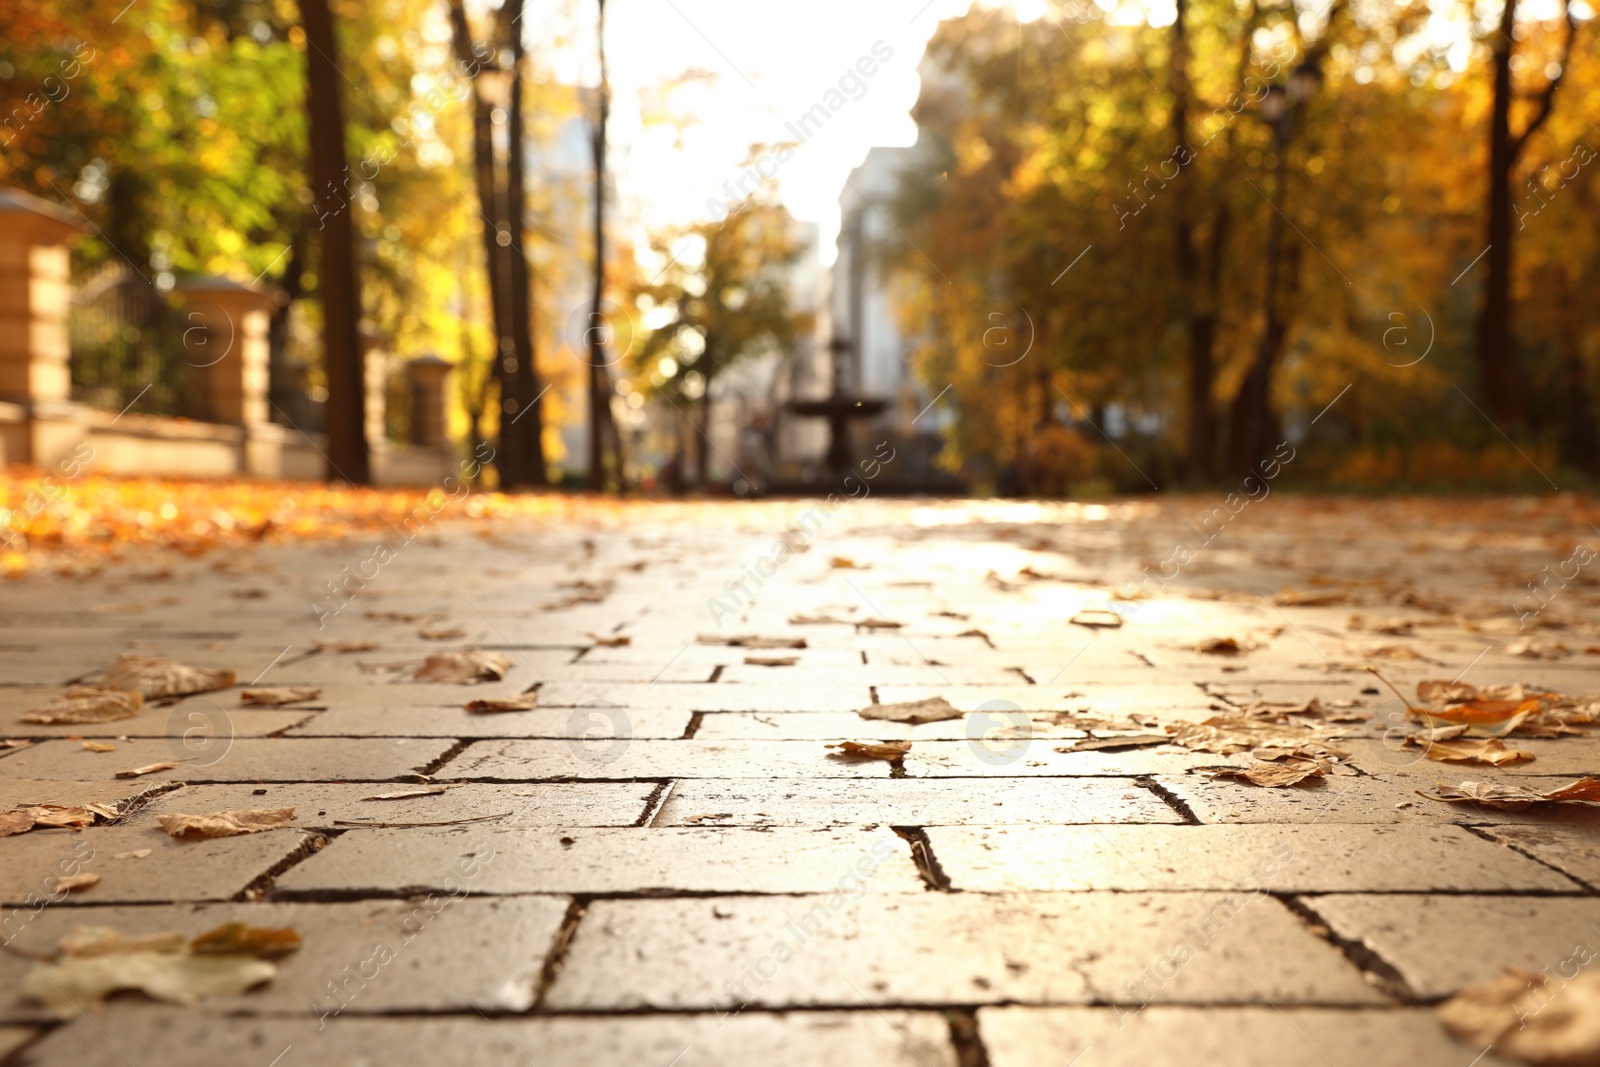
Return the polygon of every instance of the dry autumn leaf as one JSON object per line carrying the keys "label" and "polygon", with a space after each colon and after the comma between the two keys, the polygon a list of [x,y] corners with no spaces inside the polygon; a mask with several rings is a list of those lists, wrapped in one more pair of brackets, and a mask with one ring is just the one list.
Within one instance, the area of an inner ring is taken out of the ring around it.
{"label": "dry autumn leaf", "polygon": [[912,724],[919,724],[961,718],[964,713],[953,706],[944,697],[934,697],[917,701],[871,705],[858,709],[857,714],[863,719],[891,721]]}
{"label": "dry autumn leaf", "polygon": [[87,740],[81,743],[84,750],[100,753],[108,753],[116,750],[116,746],[110,743],[101,741]]}
{"label": "dry autumn leaf", "polygon": [[1482,689],[1462,682],[1427,681],[1417,684],[1419,704],[1413,704],[1379,672],[1369,667],[1369,671],[1399,696],[1406,707],[1408,715],[1430,727],[1449,725],[1465,725],[1469,736],[1482,737],[1505,736],[1543,708],[1540,697],[1526,694],[1520,686],[1499,686]]}
{"label": "dry autumn leaf", "polygon": [[867,618],[856,622],[857,629],[899,629],[903,627],[903,623],[882,618]]}
{"label": "dry autumn leaf", "polygon": [[1290,759],[1279,762],[1258,761],[1244,768],[1227,768],[1214,771],[1211,778],[1234,778],[1259,786],[1271,788],[1281,788],[1295,785],[1314,777],[1322,777],[1327,773],[1328,765],[1325,761],[1310,759]]}
{"label": "dry autumn leaf", "polygon": [[227,688],[235,684],[235,674],[232,670],[195,668],[170,660],[153,657],[123,655],[118,657],[106,671],[87,680],[87,684],[101,688],[137,692],[148,700],[197,694]]}
{"label": "dry autumn leaf", "polygon": [[1118,612],[1102,609],[1084,609],[1072,616],[1069,623],[1090,628],[1104,628],[1113,629],[1120,628],[1123,624],[1123,617]]}
{"label": "dry autumn leaf", "polygon": [[290,687],[273,687],[243,690],[240,694],[240,703],[245,705],[278,706],[309,701],[321,695],[321,689],[316,687]]}
{"label": "dry autumn leaf", "polygon": [[444,794],[449,787],[442,786],[430,786],[371,795],[361,798],[364,801],[380,801],[410,799]]}
{"label": "dry autumn leaf", "polygon": [[55,883],[55,892],[73,892],[91,887],[99,883],[102,877],[98,874],[91,872],[82,872],[75,874],[58,878]]}
{"label": "dry autumn leaf", "polygon": [[1510,749],[1498,738],[1467,740],[1453,740],[1436,736],[1442,731],[1425,731],[1407,739],[1409,743],[1423,746],[1427,759],[1443,762],[1470,762],[1497,765],[1533,760],[1534,754],[1520,750]]}
{"label": "dry autumn leaf", "polygon": [[530,710],[536,706],[536,696],[532,694],[523,694],[519,696],[475,699],[463,704],[464,710],[474,713],[494,713]]}
{"label": "dry autumn leaf", "polygon": [[145,698],[138,692],[75,686],[68,689],[65,696],[50,703],[24,712],[20,722],[43,725],[94,724],[131,718],[137,715]]}
{"label": "dry autumn leaf", "polygon": [[115,777],[121,779],[134,778],[174,768],[180,765],[175,761],[165,761],[116,772]]}
{"label": "dry autumn leaf", "polygon": [[1582,971],[1570,979],[1529,971],[1507,968],[1506,975],[1464,988],[1438,1008],[1439,1020],[1451,1034],[1482,1050],[1492,1045],[1498,1053],[1540,1067],[1589,1067],[1600,1062],[1600,974]]}
{"label": "dry autumn leaf", "polygon": [[755,635],[735,635],[727,636],[702,634],[697,636],[697,642],[702,644],[761,649],[773,649],[782,648],[803,649],[807,647],[806,637],[771,637]]}
{"label": "dry autumn leaf", "polygon": [[21,993],[65,1018],[99,1006],[110,993],[136,989],[155,999],[187,1006],[211,996],[240,994],[276,976],[278,967],[260,956],[281,955],[299,946],[299,936],[292,930],[257,930],[231,923],[189,941],[174,933],[130,938],[111,928],[83,926],[60,942],[60,953],[54,960],[36,962],[22,984]]}
{"label": "dry autumn leaf", "polygon": [[631,637],[626,635],[610,636],[596,635],[592,633],[588,635],[598,647],[625,647],[631,645]]}
{"label": "dry autumn leaf", "polygon": [[142,848],[116,853],[111,857],[116,860],[137,859],[142,859],[147,857],[152,854],[153,849],[149,848]]}
{"label": "dry autumn leaf", "polygon": [[288,807],[272,809],[244,809],[205,814],[166,814],[158,817],[159,824],[171,837],[197,839],[226,837],[267,831],[285,826],[293,819],[295,808]]}
{"label": "dry autumn leaf", "polygon": [[800,661],[798,656],[769,656],[747,655],[743,662],[747,665],[769,667],[786,667],[795,665]]}
{"label": "dry autumn leaf", "polygon": [[432,654],[412,675],[413,681],[458,684],[473,684],[501,679],[512,666],[512,661],[500,653],[482,650]]}
{"label": "dry autumn leaf", "polygon": [[1543,792],[1508,783],[1464,781],[1454,786],[1447,783],[1438,783],[1433,794],[1418,791],[1419,795],[1432,799],[1446,801],[1468,801],[1496,807],[1518,808],[1547,803],[1586,802],[1600,803],[1600,779],[1586,777]]}
{"label": "dry autumn leaf", "polygon": [[823,746],[828,749],[837,750],[830,753],[833,758],[852,760],[880,760],[895,761],[904,757],[912,749],[912,742],[906,741],[864,742],[846,741]]}
{"label": "dry autumn leaf", "polygon": [[22,833],[35,828],[66,828],[79,829],[93,824],[97,818],[112,821],[118,817],[117,809],[104,805],[95,804],[79,806],[67,806],[51,804],[42,804],[21,807],[0,813],[0,837]]}
{"label": "dry autumn leaf", "polygon": [[317,652],[326,653],[344,654],[375,650],[379,647],[378,642],[369,640],[313,640],[312,645]]}
{"label": "dry autumn leaf", "polygon": [[1207,638],[1194,646],[1196,652],[1205,654],[1222,655],[1238,655],[1248,650],[1247,646],[1235,638],[1231,637]]}
{"label": "dry autumn leaf", "polygon": [[437,641],[458,640],[466,637],[466,629],[456,626],[448,627],[426,628],[418,630],[418,635],[421,639]]}

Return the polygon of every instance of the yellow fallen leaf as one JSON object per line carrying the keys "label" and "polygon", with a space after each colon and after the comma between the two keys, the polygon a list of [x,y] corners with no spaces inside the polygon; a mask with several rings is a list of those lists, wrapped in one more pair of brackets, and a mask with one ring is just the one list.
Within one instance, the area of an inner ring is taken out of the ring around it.
{"label": "yellow fallen leaf", "polygon": [[1447,801],[1468,801],[1496,807],[1519,808],[1542,803],[1593,802],[1600,803],[1600,779],[1586,777],[1543,792],[1510,783],[1464,781],[1454,786],[1444,783],[1438,783],[1433,794],[1418,791],[1419,795],[1431,799]]}
{"label": "yellow fallen leaf", "polygon": [[902,758],[912,749],[912,742],[906,741],[864,742],[847,741],[823,746],[837,751],[830,753],[831,757],[852,760],[881,760],[894,761]]}
{"label": "yellow fallen leaf", "polygon": [[1522,750],[1510,749],[1498,738],[1478,739],[1474,740],[1422,739],[1422,735],[1413,735],[1407,742],[1422,745],[1427,759],[1443,762],[1471,762],[1498,765],[1534,760],[1534,754]]}
{"label": "yellow fallen leaf", "polygon": [[290,686],[242,690],[240,694],[240,703],[244,705],[277,706],[303,702],[315,699],[321,694],[321,689],[316,687],[296,687]]}
{"label": "yellow fallen leaf", "polygon": [[161,771],[171,769],[178,766],[178,762],[172,761],[165,761],[131,769],[116,772],[115,777],[121,779],[134,778]]}
{"label": "yellow fallen leaf", "polygon": [[1292,759],[1281,762],[1270,762],[1258,761],[1244,768],[1229,768],[1218,770],[1211,774],[1213,778],[1236,778],[1261,787],[1280,788],[1295,785],[1313,777],[1324,777],[1329,766],[1325,761],[1305,759]]}
{"label": "yellow fallen leaf", "polygon": [[102,877],[98,874],[91,872],[82,872],[75,874],[58,878],[55,883],[55,892],[73,892],[91,887],[99,883]]}
{"label": "yellow fallen leaf", "polygon": [[116,750],[116,746],[110,743],[101,741],[86,740],[82,742],[82,746],[85,750],[100,753],[108,753]]}
{"label": "yellow fallen leaf", "polygon": [[466,711],[480,714],[530,710],[536,706],[536,695],[531,693],[510,697],[485,698],[472,700],[462,705]]}
{"label": "yellow fallen leaf", "polygon": [[1544,973],[1508,968],[1505,975],[1464,988],[1438,1008],[1439,1020],[1450,1033],[1480,1050],[1490,1046],[1503,1055],[1540,1067],[1582,1067],[1600,1062],[1600,974],[1582,970],[1570,979]]}

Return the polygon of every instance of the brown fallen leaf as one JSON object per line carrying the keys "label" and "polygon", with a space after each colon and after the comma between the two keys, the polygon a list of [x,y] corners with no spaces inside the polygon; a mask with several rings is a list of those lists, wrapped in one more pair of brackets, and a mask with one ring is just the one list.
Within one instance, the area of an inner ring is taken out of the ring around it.
{"label": "brown fallen leaf", "polygon": [[1337,733],[1323,728],[1314,729],[1301,725],[1284,725],[1252,718],[1247,713],[1235,712],[1211,717],[1199,723],[1185,721],[1167,724],[1165,728],[1172,742],[1194,751],[1204,751],[1227,755],[1263,748],[1297,750],[1313,742],[1319,745],[1319,756],[1324,752],[1336,758],[1345,758],[1350,754],[1323,744]]}
{"label": "brown fallen leaf", "polygon": [[1453,786],[1447,783],[1438,783],[1433,794],[1417,790],[1418,794],[1426,798],[1444,801],[1465,801],[1513,809],[1547,803],[1586,802],[1600,803],[1600,779],[1586,777],[1543,792],[1509,783],[1465,781]]}
{"label": "brown fallen leaf", "polygon": [[[820,625],[829,624],[848,625],[852,624],[852,620],[824,614],[818,615],[797,614],[789,617],[788,622],[792,625]],[[705,643],[716,643],[714,642],[701,642]]]}
{"label": "brown fallen leaf", "polygon": [[1308,759],[1293,759],[1280,762],[1258,761],[1244,768],[1226,768],[1212,772],[1212,778],[1235,778],[1261,787],[1280,788],[1295,785],[1313,777],[1322,777],[1327,773],[1328,765],[1324,761]]}
{"label": "brown fallen leaf", "polygon": [[702,634],[697,636],[697,642],[702,644],[761,649],[789,648],[802,649],[807,647],[806,637],[771,637],[755,635],[734,635],[726,636]]}
{"label": "brown fallen leaf", "polygon": [[471,700],[463,705],[465,711],[475,713],[492,713],[530,710],[536,706],[536,694],[529,693],[510,697],[485,698]]}
{"label": "brown fallen leaf", "polygon": [[418,630],[418,636],[425,640],[443,641],[450,640],[458,640],[466,637],[466,630],[458,626],[427,628]]}
{"label": "brown fallen leaf", "polygon": [[1540,1067],[1589,1067],[1600,1062],[1600,973],[1580,972],[1570,979],[1538,972],[1507,968],[1502,976],[1464,988],[1437,1009],[1440,1020],[1447,1031],[1478,1049],[1492,1046],[1502,1055]]}
{"label": "brown fallen leaf", "polygon": [[743,662],[747,665],[770,667],[784,667],[796,665],[799,661],[799,656],[769,656],[747,655]]}
{"label": "brown fallen leaf", "polygon": [[624,635],[608,636],[595,635],[591,632],[588,636],[593,640],[598,647],[625,647],[631,645],[631,636]]}
{"label": "brown fallen leaf", "polygon": [[116,750],[116,746],[110,743],[101,741],[87,740],[81,743],[84,750],[100,753],[108,753]]}
{"label": "brown fallen leaf", "polygon": [[1103,609],[1083,609],[1070,618],[1069,623],[1090,628],[1120,628],[1123,624],[1123,617],[1116,612]]}
{"label": "brown fallen leaf", "polygon": [[1290,605],[1305,607],[1322,606],[1330,606],[1348,602],[1350,598],[1348,592],[1329,590],[1306,591],[1285,587],[1273,599],[1274,603],[1281,606]]}
{"label": "brown fallen leaf", "polygon": [[205,814],[166,814],[158,817],[159,824],[171,837],[198,839],[226,837],[267,831],[285,826],[293,819],[295,808],[288,807],[271,809],[244,809]]}
{"label": "brown fallen leaf", "polygon": [[73,892],[91,887],[101,882],[101,876],[93,872],[81,872],[76,874],[58,878],[55,882],[55,892]]}
{"label": "brown fallen leaf", "polygon": [[1205,654],[1222,655],[1238,655],[1248,650],[1247,646],[1234,637],[1221,637],[1205,639],[1194,646],[1195,651]]}
{"label": "brown fallen leaf", "polygon": [[11,750],[15,750],[27,747],[35,743],[29,739],[0,739],[0,749]]}
{"label": "brown fallen leaf", "polygon": [[1504,649],[1505,654],[1526,658],[1551,660],[1565,658],[1572,655],[1572,650],[1560,643],[1546,644],[1532,640],[1522,640],[1507,644]]}
{"label": "brown fallen leaf", "polygon": [[436,613],[410,613],[395,611],[368,610],[365,614],[368,619],[406,623],[417,623],[438,617]]}
{"label": "brown fallen leaf", "polygon": [[118,657],[106,671],[87,680],[87,684],[101,688],[137,692],[147,700],[196,694],[227,688],[235,684],[235,674],[232,670],[195,668],[170,660],[153,657],[123,655]]}
{"label": "brown fallen leaf", "polygon": [[21,996],[42,1004],[64,1019],[101,1005],[107,996],[120,990],[138,990],[157,1000],[187,1006],[212,996],[240,994],[276,976],[278,967],[260,956],[284,954],[300,945],[295,931],[256,930],[231,923],[189,941],[178,933],[130,937],[108,927],[80,927],[59,942],[60,953],[53,959],[36,962],[22,983]]}
{"label": "brown fallen leaf", "polygon": [[1080,751],[1112,751],[1153,746],[1170,743],[1172,739],[1165,735],[1142,734],[1106,737],[1093,737],[1077,740],[1068,745],[1058,746],[1055,751],[1065,753]]}
{"label": "brown fallen leaf", "polygon": [[309,701],[321,695],[321,689],[316,687],[299,687],[289,686],[242,690],[240,694],[240,703],[245,705],[278,706]]}
{"label": "brown fallen leaf", "polygon": [[24,712],[20,719],[24,723],[45,725],[94,724],[131,718],[137,715],[143,704],[144,698],[140,693],[98,688],[73,686],[69,688],[65,696],[50,703]]}
{"label": "brown fallen leaf", "polygon": [[912,742],[906,741],[862,742],[846,741],[844,742],[824,745],[828,749],[838,750],[830,753],[830,757],[855,761],[868,760],[886,760],[892,762],[903,758],[912,748]]}
{"label": "brown fallen leaf", "polygon": [[312,645],[317,652],[325,653],[346,654],[374,650],[379,647],[378,642],[370,640],[313,640]]}
{"label": "brown fallen leaf", "polygon": [[861,620],[855,624],[858,629],[899,629],[903,627],[903,623],[882,618],[873,618],[869,617]]}
{"label": "brown fallen leaf", "polygon": [[413,681],[458,684],[473,684],[501,679],[512,666],[512,660],[497,652],[482,650],[431,654],[412,676]]}
{"label": "brown fallen leaf", "polygon": [[134,778],[178,767],[178,762],[172,761],[165,761],[116,772],[115,777],[121,779]]}
{"label": "brown fallen leaf", "polygon": [[1424,731],[1408,738],[1406,742],[1424,747],[1426,757],[1431,760],[1443,762],[1468,762],[1498,765],[1534,760],[1534,754],[1522,750],[1510,749],[1498,738],[1467,740],[1453,740],[1436,736],[1442,731]]}
{"label": "brown fallen leaf", "polygon": [[274,928],[252,927],[237,921],[224,924],[197,936],[189,944],[190,951],[198,955],[248,955],[269,959],[280,958],[299,949],[303,941],[297,931],[291,928]]}
{"label": "brown fallen leaf", "polygon": [[364,801],[379,801],[409,799],[427,796],[443,795],[449,787],[440,785],[376,794],[360,798]]}
{"label": "brown fallen leaf", "polygon": [[1492,737],[1509,734],[1544,707],[1541,696],[1528,694],[1519,686],[1496,686],[1481,689],[1468,683],[1440,681],[1424,681],[1417,685],[1418,703],[1412,703],[1378,671],[1369,667],[1369,671],[1399,696],[1406,707],[1408,716],[1432,727],[1447,725],[1466,725],[1469,736]]}
{"label": "brown fallen leaf", "polygon": [[20,807],[0,813],[0,837],[22,833],[35,828],[65,828],[80,829],[94,824],[97,819],[115,820],[119,814],[116,809],[106,805],[67,806],[51,804],[43,804]]}
{"label": "brown fallen leaf", "polygon": [[835,569],[864,569],[855,561],[849,557],[839,556],[833,556],[830,561],[830,568]]}
{"label": "brown fallen leaf", "polygon": [[917,701],[871,705],[858,709],[857,713],[862,719],[891,721],[912,724],[919,724],[960,718],[965,714],[950,704],[945,698],[938,696]]}

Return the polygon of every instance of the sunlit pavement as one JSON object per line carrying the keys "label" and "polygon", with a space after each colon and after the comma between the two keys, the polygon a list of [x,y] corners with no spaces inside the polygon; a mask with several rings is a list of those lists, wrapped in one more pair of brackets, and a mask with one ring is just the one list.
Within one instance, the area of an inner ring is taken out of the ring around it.
{"label": "sunlit pavement", "polygon": [[[96,575],[56,576],[47,565],[6,586],[0,634],[0,737],[33,741],[0,754],[0,806],[110,804],[121,816],[80,832],[47,828],[0,839],[7,949],[0,959],[0,1056],[9,1064],[234,1064],[924,1065],[1468,1064],[1483,1052],[1444,1033],[1432,1005],[1507,966],[1553,970],[1600,936],[1600,811],[1585,805],[1507,810],[1424,798],[1438,783],[1488,779],[1544,788],[1600,769],[1592,735],[1516,740],[1535,760],[1499,766],[1434,762],[1403,742],[1403,704],[1364,668],[1373,664],[1406,695],[1427,678],[1527,683],[1570,694],[1600,689],[1600,585],[1573,546],[1600,541],[1582,500],[1310,500],[1276,496],[1069,504],[855,500],[617,506],[565,518],[441,521],[393,536],[173,557],[142,548]],[[229,920],[296,929],[304,942],[255,990],[177,1007],[129,994],[53,1014],[17,993],[34,960],[79,924],[194,935]],[[1346,758],[1295,787],[1265,788],[1213,773],[1253,764],[1251,753],[1089,741],[1254,709],[1257,716],[1308,714],[1312,697]],[[235,671],[240,685],[98,725],[29,726],[18,719],[121,653]],[[168,837],[159,816],[286,807],[293,823],[267,832],[193,842]],[[490,649],[510,660],[501,679],[468,686],[408,680],[428,655]],[[856,712],[936,696],[966,714],[915,725]],[[283,707],[241,707],[240,688],[314,686],[318,695]],[[844,760],[828,744],[911,740],[900,759]],[[529,710],[467,712],[464,701],[534,695]],[[69,893],[55,888],[66,862],[100,881]],[[314,642],[376,643],[362,652],[318,651]]]}

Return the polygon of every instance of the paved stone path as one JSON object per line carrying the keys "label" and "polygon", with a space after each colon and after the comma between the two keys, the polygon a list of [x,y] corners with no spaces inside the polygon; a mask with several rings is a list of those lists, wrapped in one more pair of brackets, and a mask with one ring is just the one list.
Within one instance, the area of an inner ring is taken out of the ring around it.
{"label": "paved stone path", "polygon": [[[1572,499],[1459,503],[1268,498],[1234,510],[1196,497],[1109,505],[900,502],[604,506],[560,522],[435,523],[377,568],[369,542],[322,542],[197,559],[128,558],[89,578],[39,575],[6,586],[0,637],[0,736],[33,741],[0,755],[0,810],[33,803],[121,805],[120,819],[85,831],[37,830],[0,840],[7,954],[0,954],[0,1059],[4,1064],[277,1067],[301,1064],[870,1065],[1040,1067],[1182,1064],[1485,1065],[1503,1062],[1444,1034],[1430,1006],[1506,965],[1553,970],[1580,945],[1600,945],[1600,807],[1508,811],[1423,799],[1415,790],[1476,777],[1544,785],[1600,769],[1593,737],[1521,741],[1535,761],[1497,768],[1432,763],[1394,741],[1401,703],[1361,668],[1375,662],[1405,690],[1430,677],[1600,690],[1600,585],[1586,572],[1533,600],[1527,591],[1597,533]],[[267,986],[185,1008],[124,995],[60,1021],[16,995],[30,960],[79,924],[194,934],[228,920],[297,928],[305,942]],[[1339,710],[1354,773],[1268,790],[1203,771],[1251,759],[1175,746],[1061,751],[1117,727],[1135,733],[1271,702],[1284,709],[1312,699]],[[289,708],[241,708],[237,689],[206,693],[101,726],[24,726],[17,718],[121,652],[236,670],[241,684],[319,686],[318,698]],[[471,647],[502,651],[512,662],[503,679],[471,687],[416,683],[368,668]],[[247,836],[181,843],[160,831],[159,815],[289,806],[292,826]],[[858,717],[859,708],[940,696],[968,715],[915,726]],[[845,762],[823,746],[842,740],[912,740],[903,760]],[[75,856],[100,883],[67,895],[52,892],[54,873]],[[471,715],[463,700],[532,693],[534,709]],[[376,641],[371,652],[316,652],[317,641]],[[1235,656],[1196,651],[1216,637],[1243,644]],[[177,767],[128,780],[116,773],[169,760]]]}

